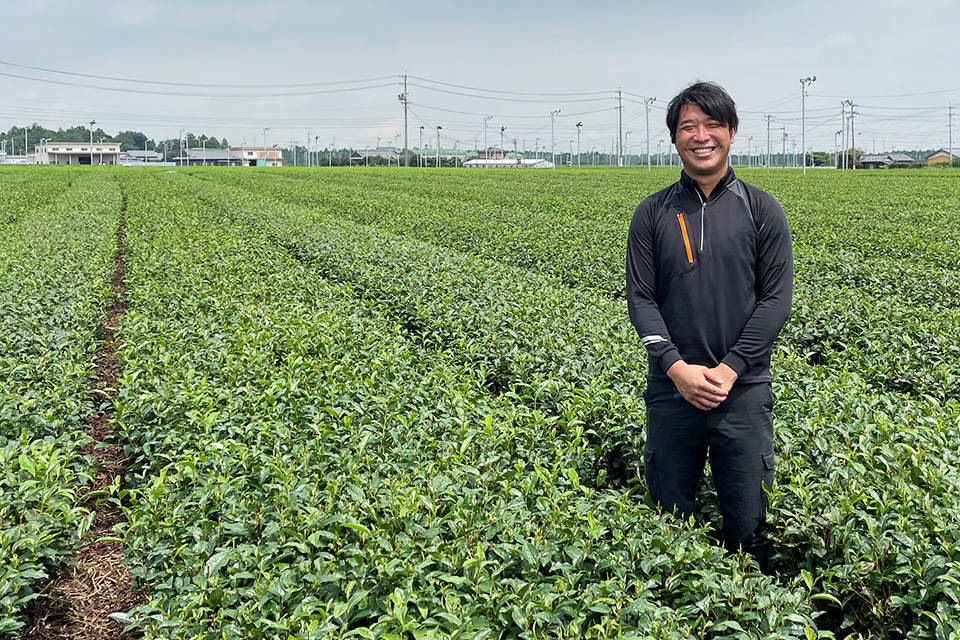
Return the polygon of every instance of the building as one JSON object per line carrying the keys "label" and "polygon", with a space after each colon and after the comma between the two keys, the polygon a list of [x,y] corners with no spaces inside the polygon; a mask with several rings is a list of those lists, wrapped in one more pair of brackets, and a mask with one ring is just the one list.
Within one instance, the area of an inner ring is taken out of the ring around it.
{"label": "building", "polygon": [[[174,158],[177,164],[195,166],[240,166],[243,162],[239,153],[235,153],[233,149],[222,149],[216,148],[210,149],[198,148],[185,149],[186,153]],[[280,166],[278,165],[268,165],[271,166]]]}
{"label": "building", "polygon": [[400,155],[394,147],[380,147],[373,149],[365,149],[353,151],[350,157],[350,164],[369,164],[370,159],[378,157],[386,160],[388,164],[399,164],[399,159]]}
{"label": "building", "polygon": [[243,146],[239,147],[230,147],[229,151],[233,157],[237,159],[240,166],[261,166],[278,167],[282,166],[282,149],[275,147],[254,147]]}
{"label": "building", "polygon": [[163,154],[157,151],[152,150],[134,149],[126,151],[121,151],[119,158],[120,164],[146,164],[163,162],[164,158]]}
{"label": "building", "polygon": [[859,159],[859,163],[864,169],[881,168],[887,168],[895,166],[900,166],[911,165],[916,161],[910,156],[903,153],[890,153],[886,154],[878,154],[862,155]]}
{"label": "building", "polygon": [[552,169],[556,165],[548,160],[532,158],[528,159],[512,158],[477,158],[463,162],[463,166],[469,168],[523,168]]}
{"label": "building", "polygon": [[78,165],[115,165],[119,163],[120,149],[120,143],[114,142],[96,142],[92,144],[88,142],[63,142],[40,140],[32,157],[32,163],[39,164]]}
{"label": "building", "polygon": [[[948,163],[951,153],[946,149],[942,148],[929,155],[925,158],[925,162],[929,166]],[[959,156],[956,150],[952,154],[953,159],[953,163],[957,163]]]}

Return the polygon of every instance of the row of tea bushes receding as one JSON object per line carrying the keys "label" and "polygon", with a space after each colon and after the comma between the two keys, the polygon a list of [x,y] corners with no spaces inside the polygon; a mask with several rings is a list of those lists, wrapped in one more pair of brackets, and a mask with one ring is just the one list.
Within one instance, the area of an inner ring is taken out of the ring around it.
{"label": "row of tea bushes receding", "polygon": [[124,319],[120,416],[125,432],[141,453],[127,498],[128,545],[151,599],[128,618],[149,637],[364,637],[563,638],[808,637],[815,634],[806,587],[779,585],[713,544],[702,530],[673,524],[632,494],[584,485],[575,469],[589,450],[582,425],[485,389],[486,371],[472,360],[411,333],[376,300],[358,294],[356,283],[334,280],[278,243],[277,230],[259,230],[254,213],[263,202],[167,173],[127,188],[130,308]]}
{"label": "row of tea bushes receding", "polygon": [[[818,603],[830,610],[834,625],[886,634],[911,629],[919,633],[958,624],[955,609],[958,537],[955,528],[930,524],[958,510],[958,478],[951,445],[960,436],[955,405],[941,379],[914,377],[924,384],[918,394],[878,387],[897,337],[879,323],[869,330],[882,341],[875,347],[851,344],[849,361],[811,358],[808,344],[794,339],[795,329],[788,329],[774,360],[778,373],[778,489],[771,501],[785,569],[835,597]],[[638,436],[636,408],[643,375],[636,362],[639,350],[622,311],[612,303],[524,270],[430,246],[347,221],[334,209],[313,210],[273,199],[270,194],[210,187],[201,196],[229,205],[230,214],[269,234],[293,256],[325,278],[340,283],[437,349],[449,351],[455,358],[503,374],[506,383],[488,391],[517,388],[517,402],[529,402],[526,384],[540,394],[539,379],[554,381],[549,390],[589,399],[590,410],[556,401],[541,407],[567,420],[600,417],[604,436]],[[802,330],[837,331],[827,320],[811,321],[822,309],[809,302],[812,290],[801,285],[798,299]],[[853,329],[884,311],[864,304],[850,305],[846,324]],[[928,320],[926,348],[948,353],[950,337]],[[900,306],[901,318],[924,318],[923,311]],[[830,301],[833,316],[845,317],[841,304]],[[567,406],[578,407],[572,414],[557,410]],[[881,363],[871,368],[868,357]]]}
{"label": "row of tea bushes receding", "polygon": [[12,636],[23,624],[24,607],[36,597],[43,582],[61,570],[94,516],[77,504],[77,490],[89,482],[90,467],[78,449],[85,440],[84,419],[100,402],[89,390],[98,337],[96,332],[103,318],[108,295],[120,199],[116,184],[102,176],[83,176],[67,187],[71,172],[43,174],[30,171],[21,174],[0,173],[0,358],[0,637]]}
{"label": "row of tea bushes receding", "polygon": [[[815,217],[803,214],[808,194],[784,187],[784,205],[793,222],[797,259],[796,310],[781,339],[806,353],[810,363],[854,368],[880,390],[956,399],[960,372],[957,341],[952,337],[960,331],[960,272],[955,261],[951,270],[914,255],[893,257],[870,255],[856,239],[864,234],[857,216],[850,220],[822,206]],[[611,220],[586,208],[549,209],[556,204],[557,194],[534,207],[529,194],[519,194],[510,186],[536,184],[528,178],[500,179],[487,183],[459,174],[448,180],[446,194],[437,187],[444,184],[435,174],[417,182],[401,173],[337,173],[335,181],[316,180],[316,174],[303,171],[292,174],[197,174],[310,208],[336,212],[339,217],[386,231],[558,278],[562,283],[615,298],[622,297],[624,274],[624,244],[630,209],[625,207],[619,220]],[[946,225],[936,242],[946,252],[959,256],[960,229]],[[884,226],[889,236],[910,237],[916,233],[907,216],[893,216]],[[661,187],[663,173],[637,183],[638,193]],[[581,203],[598,177],[587,175],[587,185],[577,184],[575,203]],[[842,240],[835,247],[822,240],[824,221],[829,221],[831,234]],[[829,202],[832,184],[815,183],[809,186]],[[921,198],[915,206],[926,206]]]}
{"label": "row of tea bushes receding", "polygon": [[[626,226],[634,205],[622,205],[620,220],[602,220],[586,216],[578,209],[557,210],[557,196],[545,198],[541,189],[531,189],[532,193],[509,193],[514,181],[505,181],[504,191],[461,175],[461,180],[444,181],[435,176],[415,181],[400,174],[372,175],[337,174],[335,181],[308,181],[311,174],[271,176],[263,173],[251,175],[215,175],[216,179],[261,193],[268,192],[277,199],[311,208],[336,211],[342,218],[374,226],[386,232],[416,239],[556,277],[566,284],[597,291],[613,297],[623,290]],[[214,178],[211,174],[199,173],[199,177]],[[523,181],[523,186],[532,187],[530,181]]]}

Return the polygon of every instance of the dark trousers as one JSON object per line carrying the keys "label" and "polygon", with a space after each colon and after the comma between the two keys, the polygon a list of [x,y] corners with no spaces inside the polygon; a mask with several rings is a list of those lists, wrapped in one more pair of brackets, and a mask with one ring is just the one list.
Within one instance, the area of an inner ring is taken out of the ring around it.
{"label": "dark trousers", "polygon": [[767,546],[763,533],[767,503],[766,491],[773,487],[774,468],[771,385],[767,383],[735,384],[727,398],[720,406],[710,411],[701,411],[684,400],[671,381],[649,381],[645,393],[647,432],[644,454],[645,475],[651,494],[662,509],[686,519],[693,514],[695,497],[708,455],[723,521],[723,536],[728,548],[741,548],[754,555],[763,568],[766,562]]}

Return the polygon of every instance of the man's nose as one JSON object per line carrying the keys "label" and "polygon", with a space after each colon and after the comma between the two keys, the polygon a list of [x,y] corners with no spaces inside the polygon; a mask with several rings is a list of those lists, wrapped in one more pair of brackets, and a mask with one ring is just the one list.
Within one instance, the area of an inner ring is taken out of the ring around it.
{"label": "man's nose", "polygon": [[708,131],[705,125],[700,125],[696,127],[694,133],[694,137],[699,140],[706,139],[708,138]]}

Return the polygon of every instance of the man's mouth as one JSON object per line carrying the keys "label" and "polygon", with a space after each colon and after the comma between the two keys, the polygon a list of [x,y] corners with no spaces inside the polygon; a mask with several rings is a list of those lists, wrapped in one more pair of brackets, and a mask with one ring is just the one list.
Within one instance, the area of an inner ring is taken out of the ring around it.
{"label": "man's mouth", "polygon": [[707,156],[711,154],[716,147],[698,147],[692,149],[693,153],[698,156]]}

